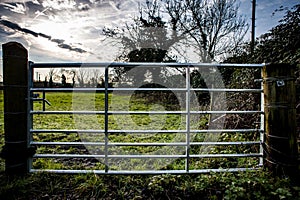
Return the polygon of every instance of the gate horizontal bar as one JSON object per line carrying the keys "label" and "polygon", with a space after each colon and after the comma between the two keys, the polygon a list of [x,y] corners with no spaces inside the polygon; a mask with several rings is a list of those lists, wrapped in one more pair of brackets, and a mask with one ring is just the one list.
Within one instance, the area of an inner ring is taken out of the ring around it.
{"label": "gate horizontal bar", "polygon": [[[185,111],[108,111],[107,114],[110,115],[121,115],[132,114],[139,115],[137,114],[143,115],[148,114],[153,115],[172,114],[181,114],[188,115],[189,113]],[[37,115],[35,114],[55,115],[61,114],[62,115],[69,115],[73,114],[80,115],[104,115],[106,111],[30,111],[30,114]],[[190,114],[263,114],[263,112],[261,111],[254,111],[250,110],[252,111],[190,111]]]}
{"label": "gate horizontal bar", "polygon": [[[30,143],[31,145],[44,146],[105,146],[105,142],[34,142],[34,141]],[[197,146],[206,145],[204,146],[217,145],[225,146],[228,145],[259,145],[262,143],[258,141],[254,142],[255,141],[241,141],[239,142],[189,142],[190,146]],[[187,143],[107,143],[107,146],[187,146]]]}
{"label": "gate horizontal bar", "polygon": [[[36,154],[32,157],[35,158],[109,158],[113,159],[117,158],[124,159],[124,158],[129,159],[138,159],[157,158],[187,158],[187,156],[185,155],[148,155],[144,154],[140,155],[108,155],[86,154]],[[262,157],[262,153],[252,153],[248,154],[190,154],[189,157],[192,158],[222,158],[243,157]]]}
{"label": "gate horizontal bar", "polygon": [[250,153],[248,154],[200,154],[198,155],[194,154],[190,155],[190,158],[231,158],[236,157],[234,158],[247,157],[262,157],[263,155],[259,153]]}
{"label": "gate horizontal bar", "polygon": [[92,129],[86,130],[79,130],[75,129],[71,130],[63,129],[32,129],[31,128],[30,133],[63,133],[67,134],[76,133],[92,133],[90,134],[99,133],[105,133],[105,131],[103,130],[96,130]]}
{"label": "gate horizontal bar", "polygon": [[[90,92],[105,91],[105,88],[31,88],[30,91],[35,92],[43,92],[41,91],[50,92]],[[259,93],[263,91],[260,89],[239,89],[221,88],[190,88],[190,91],[195,91],[214,92],[248,92]],[[108,91],[180,91],[184,92],[188,90],[185,88],[107,88]]]}
{"label": "gate horizontal bar", "polygon": [[86,174],[108,174],[112,175],[116,174],[123,175],[127,175],[142,174],[146,175],[163,174],[184,174],[188,173],[193,174],[199,174],[217,172],[239,172],[257,170],[262,169],[258,167],[259,168],[237,168],[217,169],[206,169],[188,170],[190,171],[184,170],[136,170],[132,171],[128,170],[110,170],[107,172],[104,170],[66,170],[36,169],[31,169],[30,172],[34,173],[45,172],[50,173],[71,174],[79,174],[77,173]]}
{"label": "gate horizontal bar", "polygon": [[192,88],[189,90],[194,91],[200,91],[215,92],[247,92],[251,93],[249,92],[254,92],[259,93],[264,91],[261,89],[238,89],[222,88],[212,88],[214,89],[206,88]]}
{"label": "gate horizontal bar", "polygon": [[[30,133],[104,133],[104,130],[80,130],[74,129],[75,130],[55,129],[32,129],[31,128]],[[259,129],[214,129],[196,130],[192,130],[194,129],[190,130],[190,133],[226,133],[245,132],[262,132],[265,130]],[[108,133],[151,133],[155,134],[160,133],[185,133],[188,131],[184,130],[108,130]]]}
{"label": "gate horizontal bar", "polygon": [[153,63],[147,63],[133,62],[127,63],[121,62],[123,63],[115,62],[101,62],[97,63],[33,63],[29,66],[32,68],[85,68],[99,68],[97,67],[103,68],[107,67],[111,68],[118,67],[167,67],[175,67],[173,68],[182,67],[229,67],[248,68],[261,68],[266,65],[264,64],[236,64],[232,63],[228,64],[226,63],[222,64],[218,63]]}

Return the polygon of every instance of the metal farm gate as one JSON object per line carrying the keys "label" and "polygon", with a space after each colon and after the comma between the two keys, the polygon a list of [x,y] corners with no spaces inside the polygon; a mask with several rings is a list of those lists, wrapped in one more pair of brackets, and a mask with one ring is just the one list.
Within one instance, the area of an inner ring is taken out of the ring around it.
{"label": "metal farm gate", "polygon": [[[296,125],[295,66],[284,64],[213,64],[193,63],[189,64],[169,63],[36,63],[28,62],[28,52],[20,43],[10,42],[3,45],[3,73],[4,121],[5,143],[0,154],[5,160],[5,171],[9,174],[25,174],[29,172],[82,173],[115,174],[205,173],[209,172],[240,171],[259,168],[263,165],[276,174],[289,174],[292,178],[298,169],[298,153]],[[50,67],[52,76],[56,70],[60,69],[61,84],[40,81],[38,76],[33,82],[35,72],[48,72]],[[87,82],[83,80],[87,75],[87,68],[94,73]],[[75,73],[79,79],[75,81]]]}
{"label": "metal farm gate", "polygon": [[[256,169],[263,164],[264,107],[261,102],[255,110],[238,110],[232,106],[233,102],[228,102],[230,94],[234,93],[251,95],[256,94],[259,100],[263,103],[263,90],[260,81],[257,89],[233,88],[225,88],[219,70],[232,68],[239,69],[247,68],[260,71],[264,64],[208,64],[148,63],[35,63],[29,62],[29,70],[28,109],[28,129],[29,145],[38,149],[29,161],[30,172],[81,173],[114,174],[201,173],[228,171],[241,171],[249,169]],[[33,85],[34,70],[45,68],[72,70],[100,69],[104,74],[102,87],[57,87],[49,88]],[[226,117],[231,115],[236,116],[245,116],[250,115],[256,118],[256,124],[252,124],[247,128],[225,129]],[[72,106],[68,102],[49,100],[52,106],[46,106],[48,96],[52,94],[63,95],[68,94],[72,96]],[[112,80],[111,74],[113,69],[123,69],[125,73],[123,80]],[[157,70],[173,74],[163,81],[150,76]],[[199,74],[207,86],[198,88],[192,84],[195,74]],[[175,97],[177,108],[166,108],[161,101]],[[132,95],[141,100],[140,107],[143,103],[151,107],[139,109],[134,107]],[[135,77],[143,77],[144,73],[150,74],[148,82],[136,80],[133,84]],[[55,110],[55,103],[66,105],[66,110]],[[65,125],[60,119],[71,118],[70,127]],[[239,137],[248,139],[230,141],[230,137],[234,138]],[[154,105],[143,100],[150,99],[152,94]],[[204,105],[201,99],[205,97],[208,103]],[[43,106],[38,106],[34,101],[41,101]],[[171,126],[167,125],[173,121],[177,121]],[[229,138],[220,140],[224,135]],[[141,120],[149,120],[142,124]],[[74,140],[69,142],[68,137]],[[206,162],[208,167],[203,167]],[[62,122],[62,126],[56,124]],[[240,135],[250,135],[246,137]],[[48,139],[52,137],[54,141]],[[230,151],[225,149],[235,149]]]}

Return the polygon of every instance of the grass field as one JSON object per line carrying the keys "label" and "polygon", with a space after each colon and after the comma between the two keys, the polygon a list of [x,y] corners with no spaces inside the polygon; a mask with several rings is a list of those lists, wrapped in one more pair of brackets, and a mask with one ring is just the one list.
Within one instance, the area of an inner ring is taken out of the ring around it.
{"label": "grass field", "polygon": [[[108,115],[108,129],[115,132],[108,134],[108,141],[111,143],[165,143],[186,142],[186,137],[184,133],[178,133],[175,131],[184,131],[186,127],[186,115],[170,114],[159,115],[135,114],[127,114],[123,115]],[[66,133],[45,133],[33,134],[33,140],[40,142],[94,142],[105,143],[105,135],[102,133],[96,133],[84,132],[84,130],[104,130],[104,115],[62,114],[64,115],[34,115],[33,128],[38,129],[63,129],[72,130],[76,129],[83,130],[78,133],[64,134]],[[46,111],[69,111],[73,110],[82,111],[104,111],[104,93],[48,93],[46,98],[53,104],[46,107]],[[127,95],[115,95],[109,94],[109,109],[116,111],[178,111],[186,109],[184,107],[164,101],[150,101],[148,97],[138,98],[131,98]],[[139,158],[135,159],[130,159],[109,159],[108,161],[111,169],[118,170],[131,170],[174,169],[185,170],[185,159],[143,159]],[[185,154],[185,146],[141,146],[128,145],[124,146],[110,146],[108,150],[111,155],[119,154],[124,155],[180,155]],[[190,160],[190,169],[197,169],[247,167],[251,168],[258,165],[258,158],[194,158]],[[94,159],[67,159],[36,159],[33,165],[34,168],[75,169],[104,169],[104,159],[97,159],[102,162],[98,162]],[[190,154],[227,154],[258,153],[259,149],[258,145],[250,146],[192,146]],[[218,134],[214,133],[210,134],[206,133],[193,133],[191,136],[193,142],[214,141],[243,141],[252,140],[257,141],[259,137],[256,133],[226,133]],[[86,154],[104,155],[105,150],[103,146],[53,146],[39,146],[37,153]],[[205,129],[208,122],[208,115],[192,115],[190,118],[190,130],[201,130]],[[147,133],[147,130],[166,130],[170,131],[175,130],[171,133]],[[41,103],[34,103],[34,110],[42,110]],[[138,133],[132,132],[137,130],[142,132]]]}
{"label": "grass field", "polygon": [[[251,171],[235,173],[215,173],[196,175],[110,175],[78,174],[74,175],[41,173],[29,174],[23,177],[12,177],[4,174],[4,160],[0,159],[1,172],[0,191],[0,199],[189,199],[193,198],[202,199],[298,199],[300,190],[296,185],[292,185],[288,179],[275,177],[270,173],[262,169],[255,171]],[[118,143],[135,142],[182,142],[185,138],[180,134],[134,134],[123,131],[128,129],[139,130],[155,129],[160,130],[185,130],[185,116],[172,114],[162,115],[132,115],[121,116],[109,115],[109,129],[119,130],[109,136],[109,141]],[[65,114],[63,115],[34,115],[33,129],[77,129],[86,130],[93,129],[104,130],[104,115],[79,115]],[[47,93],[46,97],[53,105],[45,107],[47,111],[60,110],[95,110],[100,111],[104,110],[104,95],[100,93]],[[158,103],[139,98],[129,98],[125,95],[117,95],[113,97],[111,93],[109,103],[111,109],[126,109],[132,111],[182,110],[177,104],[169,104],[161,99]],[[54,159],[34,159],[33,167],[39,169],[104,169],[104,165],[96,159]],[[191,169],[209,168],[254,167],[259,163],[257,158],[211,158],[207,159],[191,159]],[[40,142],[77,142],[81,141],[96,142],[104,142],[104,134],[88,134],[83,131],[81,134],[47,133],[33,134],[33,140]],[[36,153],[56,153],[81,154],[96,153],[101,154],[104,150],[100,148],[88,148],[81,146],[55,146],[39,146]],[[182,152],[182,149],[165,148],[161,150],[157,147],[126,146],[121,148],[113,147],[111,153],[150,155],[154,153],[164,153],[169,154]],[[208,153],[249,153],[258,151],[258,146],[219,146],[209,148]],[[149,163],[144,165],[140,159],[132,159],[124,161],[111,161],[110,169],[142,169],[149,167]],[[217,141],[239,141],[258,140],[259,136],[254,133],[246,135],[241,133],[222,133]],[[208,115],[202,115],[191,119],[191,129],[205,129],[208,121]],[[156,162],[157,166],[164,169],[184,169],[185,164],[183,158],[171,161],[166,165]],[[0,101],[0,137],[0,147],[4,146],[3,97],[1,92]],[[193,141],[200,142],[205,140],[205,134],[193,134]],[[191,153],[199,153],[204,150],[199,147],[192,147]],[[42,104],[37,102],[34,105],[34,110],[42,110]]]}

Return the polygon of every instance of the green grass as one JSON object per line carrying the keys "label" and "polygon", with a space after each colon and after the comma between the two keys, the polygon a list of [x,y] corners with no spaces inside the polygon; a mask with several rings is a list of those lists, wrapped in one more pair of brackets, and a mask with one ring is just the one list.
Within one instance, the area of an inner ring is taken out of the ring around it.
{"label": "green grass", "polygon": [[86,174],[70,175],[42,173],[36,174],[31,174],[24,177],[10,177],[1,175],[0,184],[0,198],[3,199],[231,199],[295,199],[299,199],[299,187],[291,187],[289,181],[272,176],[270,173],[261,170],[256,172],[224,173],[216,173],[197,175],[142,175],[116,175],[112,176],[104,175],[100,176],[92,174]]}
{"label": "green grass", "polygon": [[[157,115],[147,115],[127,114],[125,115],[109,115],[109,130],[117,130],[117,133],[110,133],[108,137],[109,142],[116,143],[129,143],[133,142],[137,143],[170,142],[186,142],[186,135],[181,133],[155,134],[148,134],[144,132],[147,130],[183,130],[186,128],[186,116],[177,114]],[[65,114],[63,115],[34,115],[34,120],[33,127],[36,129],[57,129],[104,130],[104,115],[73,115]],[[46,98],[51,102],[52,106],[46,106],[46,111],[69,111],[73,110],[104,111],[104,93],[47,93]],[[143,96],[142,98],[138,95],[134,96],[109,94],[109,106],[110,110],[121,111],[149,111],[182,110],[178,104],[171,104],[166,99],[159,97],[163,100],[157,101]],[[168,169],[185,169],[185,164],[184,159],[152,159],[148,160],[140,159],[109,159],[110,169],[118,170],[136,170],[159,169],[163,168]],[[200,159],[195,158],[190,160],[190,169],[197,169],[247,167],[251,168],[257,166],[258,162],[258,158],[210,158]],[[33,168],[46,169],[104,169],[104,165],[100,163],[96,164],[94,159],[67,159],[35,159],[33,163]],[[115,146],[108,149],[111,154],[142,155],[162,154],[177,155],[185,154],[185,147],[130,146]],[[81,132],[80,134],[46,133],[33,135],[33,141],[55,142],[76,142],[83,141],[104,143],[105,139],[104,134],[94,134]],[[258,146],[222,146],[214,147],[192,146],[190,154],[216,153],[214,154],[223,153],[231,154],[242,153],[257,153],[259,150]],[[93,147],[81,148],[62,146],[42,146],[38,148],[38,153],[98,154],[104,155],[105,147]],[[199,133],[197,134],[191,134],[192,141],[197,142],[207,141],[209,137],[213,138],[217,135],[220,141],[247,141],[245,134],[235,133],[224,133],[218,136],[216,133],[208,134]],[[208,121],[208,115],[191,115],[190,126],[192,130],[205,129]],[[34,104],[34,110],[41,110],[43,105],[39,102]],[[141,130],[145,133],[133,133],[126,131],[131,129],[136,130]],[[258,140],[258,136],[252,136],[254,140]],[[80,163],[90,163],[85,166]]]}
{"label": "green grass", "polygon": [[[4,172],[4,160],[0,158],[0,199],[194,199],[298,199],[300,188],[290,183],[289,179],[275,177],[270,173],[262,169],[257,171],[233,173],[213,173],[197,175],[113,175],[77,174],[72,175],[41,173],[29,174],[22,177],[7,176]],[[108,137],[111,142],[153,142],[174,141],[174,134],[136,134],[124,133],[124,128],[134,123],[136,129],[145,129],[149,128],[171,130],[185,128],[185,119],[180,116],[171,114],[166,116],[130,115],[123,118],[118,116],[109,116],[109,128],[121,131]],[[35,115],[33,127],[39,129],[103,129],[104,117],[100,115],[82,115],[78,116],[70,115]],[[52,105],[46,106],[46,110],[95,110],[100,111],[104,109],[104,95],[100,93],[95,94],[89,93],[72,95],[72,93],[48,93],[46,97]],[[104,165],[96,159],[35,159],[34,168],[45,169],[104,169]],[[128,97],[120,95],[112,97],[110,93],[110,105],[113,109],[117,108],[121,110],[125,108],[132,110],[154,110],[158,109],[179,110],[177,106],[167,105],[163,102],[157,103],[143,99],[130,99],[128,104]],[[257,159],[247,158],[220,158],[216,159],[191,159],[191,169],[213,168],[250,167],[257,165]],[[45,133],[33,135],[34,141],[71,141],[75,142],[83,140],[103,142],[104,138],[103,134],[55,134]],[[37,153],[65,153],[84,154],[104,150],[91,148],[89,152],[84,148],[58,146],[42,147],[37,148]],[[246,153],[258,151],[257,147],[215,146],[209,149],[208,153]],[[132,159],[125,162],[118,160],[115,165],[111,165],[111,169],[121,169],[128,168],[141,170],[146,167],[149,163],[142,165],[140,159]],[[254,134],[246,136],[241,133],[224,133],[219,136],[219,141],[246,141],[250,138],[255,140],[258,136]],[[159,151],[158,147],[134,147],[130,146],[121,148],[121,152],[147,154]],[[0,147],[4,146],[3,97],[1,92],[0,97]],[[208,116],[194,118],[192,125],[193,129],[205,128]],[[161,168],[166,169],[184,169],[185,163],[183,159],[178,159]],[[204,141],[205,134],[194,134],[194,141]],[[34,110],[42,110],[42,103],[34,103]],[[200,147],[191,148],[191,154],[203,151]],[[175,149],[164,149],[163,153],[172,153]],[[161,162],[151,164],[161,167]],[[131,124],[127,122],[131,119]]]}

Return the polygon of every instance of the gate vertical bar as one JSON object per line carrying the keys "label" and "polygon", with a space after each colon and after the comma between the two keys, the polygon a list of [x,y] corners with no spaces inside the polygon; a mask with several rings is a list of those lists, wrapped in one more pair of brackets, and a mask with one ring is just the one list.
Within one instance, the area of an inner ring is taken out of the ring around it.
{"label": "gate vertical bar", "polygon": [[104,126],[105,132],[105,172],[107,173],[109,169],[108,164],[108,105],[108,97],[109,99],[108,92],[108,86],[109,88],[108,79],[109,79],[108,74],[108,67],[110,66],[105,66],[105,128]]}
{"label": "gate vertical bar", "polygon": [[[33,76],[34,70],[32,66],[33,62],[28,61],[28,81],[27,98],[27,145],[29,149],[30,145],[30,144],[33,139],[30,131],[33,127],[33,117],[31,113],[30,113],[33,109],[33,101],[31,97],[33,97],[31,90],[32,87],[33,89]],[[28,160],[28,162],[29,172],[32,168],[32,157],[29,157]]]}
{"label": "gate vertical bar", "polygon": [[46,109],[46,104],[45,106],[46,103],[45,98],[46,100],[46,95],[44,90],[42,93],[43,102],[42,100],[43,109],[42,107],[43,111],[47,110]]}
{"label": "gate vertical bar", "polygon": [[[260,143],[261,141],[260,148],[260,154],[264,155],[263,154],[263,146],[262,146],[264,142],[265,127],[265,123],[264,106],[264,85],[262,80],[261,84],[261,88],[262,92],[261,91],[261,96],[260,101],[261,99],[260,105],[260,109],[262,113],[260,115]],[[263,157],[260,157],[259,160],[259,166],[263,166]],[[264,70],[260,69],[261,73],[261,77],[263,77],[263,71]]]}
{"label": "gate vertical bar", "polygon": [[28,146],[27,118],[28,78],[28,52],[22,45],[16,42],[10,42],[3,45],[3,61],[4,83],[4,117],[5,145],[1,153],[5,160],[5,172],[12,175],[19,174],[26,174],[29,170],[29,160],[30,154]]}
{"label": "gate vertical bar", "polygon": [[186,90],[187,88],[186,95],[186,113],[187,111],[186,120],[186,164],[185,168],[186,172],[189,172],[190,164],[190,68],[189,64],[186,68]]}

